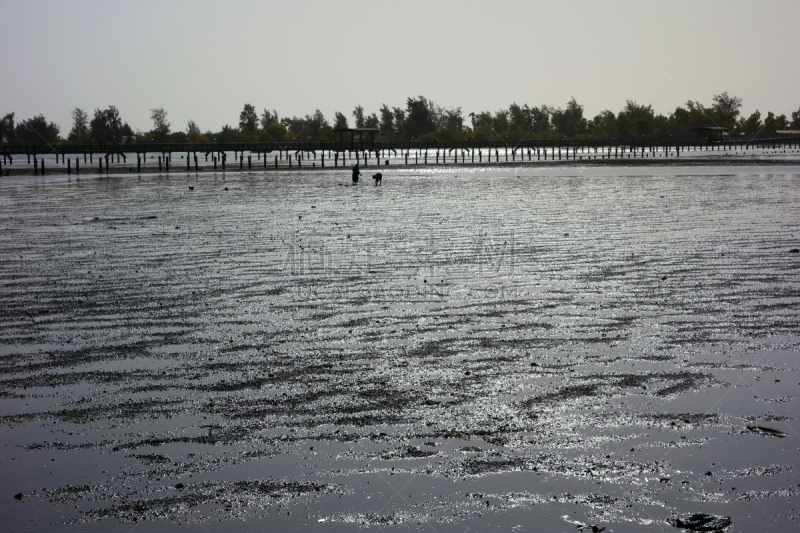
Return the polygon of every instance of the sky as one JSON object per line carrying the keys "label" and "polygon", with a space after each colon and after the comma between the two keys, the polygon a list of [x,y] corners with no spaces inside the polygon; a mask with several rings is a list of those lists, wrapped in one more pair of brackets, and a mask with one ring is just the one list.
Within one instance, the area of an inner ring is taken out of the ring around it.
{"label": "sky", "polygon": [[564,107],[573,96],[584,108],[584,116],[591,117],[606,109],[618,113],[629,99],[667,115],[691,99],[711,106],[713,96],[724,92],[742,99],[745,116],[756,110],[789,116],[800,108],[800,49],[797,38],[800,4],[797,0],[608,0],[604,1],[466,0],[225,0],[0,0],[0,117],[13,111],[17,121],[41,114],[60,126],[63,137],[70,131],[74,107],[88,112],[114,105],[134,130],[152,130],[151,108],[164,108],[173,131],[185,130],[190,118],[204,131],[219,131],[225,124],[235,127],[244,104],[277,111],[281,117],[310,115],[319,108],[331,123],[335,110],[344,113],[353,124],[352,111],[359,104],[370,114],[382,106],[405,107],[407,97],[423,96],[446,108],[461,108],[464,114],[508,108],[510,103]]}

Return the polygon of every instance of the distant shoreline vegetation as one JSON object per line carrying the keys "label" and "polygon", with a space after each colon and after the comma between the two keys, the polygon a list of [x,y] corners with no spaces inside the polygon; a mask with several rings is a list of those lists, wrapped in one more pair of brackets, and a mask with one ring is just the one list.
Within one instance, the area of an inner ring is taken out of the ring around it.
{"label": "distant shoreline vegetation", "polygon": [[763,118],[759,110],[746,117],[740,114],[742,99],[724,93],[713,96],[710,107],[691,100],[667,116],[654,113],[651,105],[642,105],[630,100],[617,114],[606,109],[591,119],[584,117],[583,108],[573,97],[562,110],[545,104],[538,107],[512,103],[507,109],[464,114],[461,108],[445,108],[422,96],[407,98],[405,107],[390,107],[383,103],[378,112],[367,114],[361,105],[352,110],[352,124],[343,112],[335,112],[331,123],[318,108],[312,115],[279,118],[277,111],[264,108],[260,116],[253,105],[245,104],[239,116],[238,127],[224,125],[219,132],[203,131],[190,119],[185,130],[174,131],[163,108],[150,109],[153,128],[148,132],[135,131],[121,119],[118,109],[112,105],[105,110],[95,109],[91,119],[85,110],[76,107],[72,112],[73,126],[65,138],[61,136],[60,127],[40,114],[16,123],[13,111],[0,119],[0,144],[22,144],[26,145],[112,143],[124,144],[234,142],[331,142],[336,140],[335,128],[378,128],[375,141],[509,141],[555,139],[596,139],[657,137],[672,127],[707,127],[724,128],[729,136],[755,136],[785,130],[800,130],[800,108],[788,117],[769,112]]}

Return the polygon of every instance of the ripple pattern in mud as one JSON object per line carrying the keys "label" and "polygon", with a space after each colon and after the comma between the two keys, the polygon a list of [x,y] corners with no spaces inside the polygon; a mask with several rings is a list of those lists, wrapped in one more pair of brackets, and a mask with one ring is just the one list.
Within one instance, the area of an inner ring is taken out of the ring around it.
{"label": "ripple pattern in mud", "polygon": [[[769,174],[761,169],[598,169],[520,169],[451,170],[386,172],[383,187],[351,187],[334,172],[124,177],[4,181],[0,186],[0,285],[0,440],[4,445],[0,472],[19,499],[0,504],[4,516],[24,517],[35,500],[51,509],[46,519],[99,524],[141,520],[193,521],[213,519],[284,520],[294,528],[306,523],[375,524],[437,523],[437,528],[459,530],[464,520],[509,525],[520,516],[564,526],[559,509],[570,504],[584,523],[657,530],[701,501],[739,524],[766,519],[780,529],[795,519],[796,456],[779,437],[748,431],[746,425],[773,426],[795,440],[800,256],[788,252],[800,241],[800,174]],[[396,495],[410,484],[415,490],[403,500]]]}

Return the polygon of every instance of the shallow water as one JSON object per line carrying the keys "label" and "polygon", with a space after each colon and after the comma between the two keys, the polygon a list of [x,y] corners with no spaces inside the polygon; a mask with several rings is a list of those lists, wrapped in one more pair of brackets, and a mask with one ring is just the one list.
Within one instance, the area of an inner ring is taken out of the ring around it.
{"label": "shallow water", "polygon": [[384,172],[384,186],[352,185],[343,171],[81,177],[9,178],[0,179],[0,480],[0,514],[12,530],[107,530],[221,530],[354,531],[366,525],[387,525],[396,530],[576,530],[581,523],[619,531],[673,531],[672,517],[691,511],[731,516],[735,530],[795,531],[798,517],[798,439],[800,255],[788,251],[800,247],[800,167],[440,168]]}

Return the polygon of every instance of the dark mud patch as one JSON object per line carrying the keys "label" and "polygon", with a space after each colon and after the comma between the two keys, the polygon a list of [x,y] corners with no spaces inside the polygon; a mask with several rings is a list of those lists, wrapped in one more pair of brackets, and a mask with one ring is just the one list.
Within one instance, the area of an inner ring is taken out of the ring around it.
{"label": "dark mud patch", "polygon": [[663,427],[678,427],[693,428],[719,424],[721,418],[719,414],[715,413],[659,413],[655,414],[644,414],[640,416],[656,425]]}
{"label": "dark mud patch", "polygon": [[[312,483],[254,481],[179,483],[170,486],[151,486],[144,490],[110,494],[103,488],[86,485],[65,487],[37,493],[30,496],[46,498],[55,503],[65,505],[88,501],[93,508],[86,511],[80,511],[78,516],[69,521],[74,524],[86,523],[111,518],[126,523],[133,523],[141,521],[204,522],[213,519],[245,519],[249,517],[264,515],[274,508],[305,497],[344,493],[342,487]],[[107,499],[112,499],[115,503],[108,505]]]}
{"label": "dark mud patch", "polygon": [[661,373],[645,373],[639,374],[592,374],[584,376],[577,375],[573,380],[585,382],[564,386],[553,392],[535,396],[519,401],[520,408],[526,409],[547,404],[559,404],[570,401],[582,400],[594,397],[608,397],[618,393],[622,390],[640,390],[645,394],[663,397],[698,390],[701,386],[718,385],[723,385],[711,375],[687,372]]}
{"label": "dark mud patch", "polygon": [[400,459],[426,458],[439,454],[435,451],[422,449],[419,447],[407,445],[402,447],[387,451],[381,455],[381,459],[385,460]]}
{"label": "dark mud patch", "polygon": [[64,409],[56,411],[25,413],[0,417],[0,423],[14,425],[39,420],[53,419],[74,424],[83,424],[93,422],[109,420],[119,420],[140,418],[146,414],[151,417],[170,417],[174,412],[174,407],[182,402],[175,400],[160,400],[124,400],[105,405],[94,405],[83,408]]}

